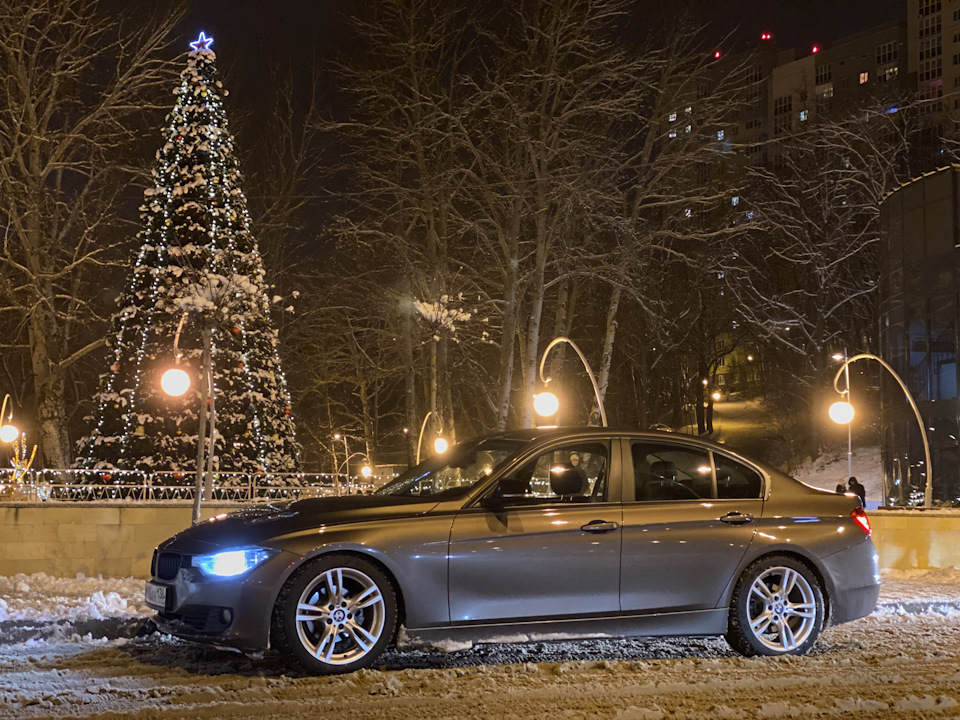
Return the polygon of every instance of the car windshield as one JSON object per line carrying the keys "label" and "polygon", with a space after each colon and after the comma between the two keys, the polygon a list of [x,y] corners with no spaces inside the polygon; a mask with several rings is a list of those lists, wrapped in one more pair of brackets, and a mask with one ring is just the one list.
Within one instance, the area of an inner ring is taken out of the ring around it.
{"label": "car windshield", "polygon": [[500,438],[487,438],[458,444],[443,454],[436,455],[410,469],[375,492],[375,495],[439,498],[453,497],[464,493],[491,474],[505,461],[526,445],[525,441]]}

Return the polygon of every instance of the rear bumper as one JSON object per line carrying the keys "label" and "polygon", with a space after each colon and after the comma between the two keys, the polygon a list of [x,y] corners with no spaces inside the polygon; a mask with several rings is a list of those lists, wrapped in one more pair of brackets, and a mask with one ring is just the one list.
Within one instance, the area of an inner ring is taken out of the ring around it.
{"label": "rear bumper", "polygon": [[876,607],[880,591],[880,576],[878,555],[872,541],[868,538],[863,542],[821,559],[828,585],[830,609],[829,625],[834,625],[858,619],[870,614]]}

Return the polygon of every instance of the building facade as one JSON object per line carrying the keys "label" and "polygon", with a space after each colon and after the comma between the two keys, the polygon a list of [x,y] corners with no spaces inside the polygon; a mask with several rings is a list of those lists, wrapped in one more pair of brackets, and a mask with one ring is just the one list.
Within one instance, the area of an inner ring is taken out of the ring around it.
{"label": "building facade", "polygon": [[[931,449],[933,500],[944,502],[960,501],[960,457],[958,451],[960,404],[958,400],[957,333],[960,286],[960,164],[925,174],[889,194],[881,204],[880,354],[906,383],[920,410]],[[898,385],[890,377],[883,377],[881,418],[883,471],[886,496],[898,504],[917,504],[923,495],[929,472],[925,465],[920,428]]]}

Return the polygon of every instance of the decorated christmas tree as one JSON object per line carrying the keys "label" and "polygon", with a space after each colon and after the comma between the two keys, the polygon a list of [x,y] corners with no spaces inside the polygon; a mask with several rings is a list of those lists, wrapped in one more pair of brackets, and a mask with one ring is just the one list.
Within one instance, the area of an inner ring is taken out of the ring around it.
{"label": "decorated christmas tree", "polygon": [[[108,372],[103,375],[91,432],[80,444],[79,468],[187,471],[195,468],[200,424],[202,333],[210,330],[216,433],[215,469],[230,472],[297,472],[299,466],[289,399],[279,360],[277,332],[272,323],[262,260],[252,234],[232,139],[222,101],[227,94],[217,77],[212,40],[201,33],[187,59],[154,171],[154,187],[147,189],[141,211],[140,249],[131,278],[112,323]],[[161,375],[177,363],[195,380],[184,396],[170,397],[161,388]],[[174,343],[179,324],[178,344],[180,359],[175,356]]]}

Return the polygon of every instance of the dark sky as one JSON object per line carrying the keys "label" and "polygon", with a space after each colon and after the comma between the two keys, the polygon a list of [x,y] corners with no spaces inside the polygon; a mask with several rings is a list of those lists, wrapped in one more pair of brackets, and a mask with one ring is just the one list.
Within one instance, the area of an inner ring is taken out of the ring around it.
{"label": "dark sky", "polygon": [[[218,54],[218,63],[233,82],[241,82],[244,87],[235,87],[242,95],[255,94],[269,81],[271,64],[291,62],[308,66],[314,56],[327,60],[343,48],[349,37],[343,16],[359,2],[376,2],[381,0],[190,0],[188,15],[183,24],[183,34],[191,40],[202,30],[215,37],[214,49]],[[688,2],[691,15],[699,14],[718,38],[733,32],[737,40],[735,49],[742,49],[744,43],[755,43],[762,31],[772,32],[780,49],[796,48],[806,49],[815,43],[822,46],[838,38],[905,16],[907,0],[701,0]],[[655,14],[661,6],[676,7],[678,0],[649,0],[637,3],[636,15]],[[473,0],[487,3],[497,0]]]}
{"label": "dark sky", "polygon": [[807,49],[814,44],[825,45],[839,38],[894,20],[906,18],[907,0],[714,0],[707,2],[709,17],[717,31],[727,31],[739,27],[738,35],[756,41],[762,31],[772,32],[780,49],[798,48]]}

